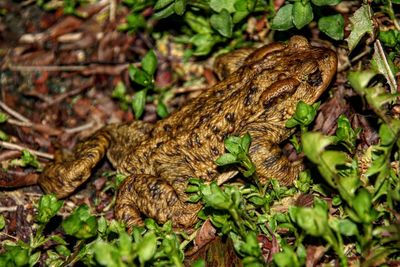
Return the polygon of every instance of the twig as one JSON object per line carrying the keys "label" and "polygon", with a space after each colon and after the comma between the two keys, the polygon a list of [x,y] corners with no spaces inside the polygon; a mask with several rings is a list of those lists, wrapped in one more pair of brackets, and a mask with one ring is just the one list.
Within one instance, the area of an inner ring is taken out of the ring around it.
{"label": "twig", "polygon": [[391,93],[395,93],[397,91],[397,87],[396,80],[393,74],[387,61],[385,53],[379,40],[376,40],[375,45],[374,43],[375,52],[378,55],[382,58],[383,67],[385,68],[384,73],[382,73],[387,79],[391,89]]}
{"label": "twig", "polygon": [[5,149],[20,150],[18,151],[26,150],[33,154],[43,158],[45,158],[53,160],[54,158],[55,157],[51,154],[34,150],[29,148],[25,147],[15,144],[3,141],[0,141],[0,147],[7,148]]}
{"label": "twig", "polygon": [[370,47],[366,47],[366,49],[362,52],[353,58],[352,60],[348,61],[339,68],[338,71],[339,72],[346,70],[347,68],[351,66],[351,63],[358,61],[360,59],[371,52],[371,48]]}
{"label": "twig", "polygon": [[8,107],[4,102],[0,100],[0,107],[3,109],[11,115],[21,121],[27,123],[31,123],[30,120],[14,110]]}
{"label": "twig", "polygon": [[0,162],[4,161],[4,160],[16,158],[20,156],[21,154],[21,152],[19,151],[12,150],[8,150],[0,154]]}
{"label": "twig", "polygon": [[110,0],[109,18],[111,22],[114,22],[116,17],[116,1],[114,0]]}
{"label": "twig", "polygon": [[67,66],[47,65],[32,66],[16,65],[11,65],[7,67],[13,71],[46,71],[50,72],[59,71],[81,71],[87,68],[87,66],[75,65]]}
{"label": "twig", "polygon": [[192,85],[194,86],[182,87],[178,87],[180,88],[173,89],[173,93],[178,94],[189,93],[187,92],[201,91],[206,89],[206,86],[204,85]]}
{"label": "twig", "polygon": [[48,106],[56,104],[60,102],[66,98],[80,93],[85,90],[92,88],[93,82],[95,80],[91,79],[89,81],[82,85],[80,87],[64,93],[60,94],[53,98],[44,99],[44,101],[47,103],[44,103],[44,107],[48,107]]}
{"label": "twig", "polygon": [[10,212],[15,211],[17,210],[18,206],[11,206],[7,207],[0,207],[0,213],[6,212]]}
{"label": "twig", "polygon": [[91,121],[87,123],[77,127],[73,128],[65,128],[63,131],[66,133],[71,134],[83,131],[89,129],[95,125],[94,121]]}
{"label": "twig", "polygon": [[31,65],[28,66],[24,65],[9,65],[8,68],[13,71],[21,71],[32,72],[45,71],[49,72],[70,71],[85,71],[89,73],[89,74],[93,72],[96,73],[95,70],[99,69],[100,70],[106,70],[109,68],[117,69],[119,71],[126,69],[130,65],[136,66],[140,66],[140,63],[132,63],[130,64],[126,63],[117,64],[113,65],[109,64],[99,64],[77,65],[65,65],[61,66],[55,65],[39,65],[35,66]]}
{"label": "twig", "polygon": [[23,127],[32,127],[33,125],[33,123],[29,122],[24,122],[10,118],[10,119],[7,120],[7,124],[8,122],[9,124],[18,126]]}

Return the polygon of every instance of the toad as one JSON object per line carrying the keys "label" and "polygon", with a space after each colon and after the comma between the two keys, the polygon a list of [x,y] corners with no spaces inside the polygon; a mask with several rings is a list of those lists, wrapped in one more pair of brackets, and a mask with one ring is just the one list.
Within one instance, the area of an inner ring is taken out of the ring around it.
{"label": "toad", "polygon": [[278,179],[283,184],[291,184],[303,168],[302,162],[290,162],[282,152],[279,144],[293,134],[293,129],[287,129],[284,124],[294,113],[297,103],[301,100],[309,104],[314,103],[328,86],[336,71],[337,65],[336,53],[328,49],[311,46],[305,38],[300,36],[294,36],[286,43],[273,43],[257,49],[241,49],[218,57],[215,62],[216,72],[221,81],[208,89],[167,118],[154,124],[136,121],[130,123],[109,125],[96,132],[93,136],[77,145],[69,155],[57,155],[54,163],[47,166],[39,179],[39,184],[46,193],[55,193],[60,199],[70,195],[75,189],[89,178],[92,170],[105,154],[116,170],[127,176],[118,191],[115,210],[116,217],[126,223],[129,227],[143,223],[143,216],[151,217],[161,224],[171,219],[175,227],[191,227],[197,220],[197,213],[201,208],[200,204],[187,202],[188,197],[185,191],[188,179],[194,177],[201,178],[208,182],[232,175],[232,171],[225,171],[217,167],[215,160],[224,153],[224,138],[230,135],[241,136],[249,132],[252,138],[249,154],[256,167],[256,172],[260,182],[265,183],[272,178]]}

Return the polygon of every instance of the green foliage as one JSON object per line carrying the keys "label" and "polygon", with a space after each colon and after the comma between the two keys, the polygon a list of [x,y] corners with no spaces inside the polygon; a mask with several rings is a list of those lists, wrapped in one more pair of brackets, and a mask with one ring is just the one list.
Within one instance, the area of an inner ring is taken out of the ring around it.
{"label": "green foliage", "polygon": [[370,6],[365,4],[360,7],[353,15],[350,19],[351,25],[352,25],[352,29],[350,34],[348,38],[346,39],[348,43],[349,49],[351,51],[354,49],[364,35],[368,33],[371,37],[374,33],[374,31],[372,23],[372,12]]}
{"label": "green foliage", "polygon": [[337,121],[336,140],[335,142],[343,145],[348,151],[348,152],[353,153],[355,149],[356,140],[358,135],[361,131],[361,127],[355,130],[353,130],[347,117],[343,115],[340,115]]}
{"label": "green foliage", "polygon": [[[126,86],[121,82],[117,84],[112,93],[112,97],[119,100],[121,108],[124,110],[127,110],[129,106],[132,106],[136,119],[139,119],[143,114],[147,98],[149,93],[156,93],[161,90],[155,87],[154,81],[154,77],[157,67],[157,59],[156,55],[153,50],[150,50],[143,58],[141,62],[141,68],[130,65],[128,69],[129,76],[133,83],[140,88],[133,96],[127,94]],[[157,114],[162,118],[168,116],[168,109],[163,101],[165,97],[165,93],[161,91],[157,107]]]}
{"label": "green foliage", "polygon": [[17,266],[15,267],[23,266],[27,266],[29,263],[29,253],[27,249],[17,246],[5,246],[6,252],[0,255],[0,265],[3,266]]}
{"label": "green foliage", "polygon": [[[134,227],[129,235],[122,226],[115,227],[116,222],[112,221],[108,226],[106,221],[103,232],[103,238],[95,240],[90,246],[90,251],[94,253],[95,261],[102,266],[146,266],[151,265],[166,266],[183,266],[182,262],[183,258],[183,253],[179,245],[180,241],[178,237],[172,230],[172,225],[170,221],[162,226],[157,225],[152,219],[146,219],[144,227]],[[110,238],[116,234],[117,237]]]}
{"label": "green foliage", "polygon": [[7,121],[8,117],[8,115],[2,112],[0,112],[0,123],[3,123]]}
{"label": "green foliage", "polygon": [[[0,112],[0,124],[5,123],[8,119],[8,115],[2,112]],[[8,136],[4,131],[0,130],[0,141],[6,141],[10,138]]]}
{"label": "green foliage", "polygon": [[[299,1],[290,1],[293,3],[288,3],[279,9],[272,21],[271,28],[277,30],[281,31],[285,31],[295,27],[298,29],[300,29],[309,24],[314,18],[314,14],[313,10],[318,6],[325,6],[336,5],[342,1],[338,0],[311,0]],[[334,15],[321,17],[318,21],[318,28],[323,32],[333,39],[338,40],[342,40],[344,36],[344,18],[339,14]]]}
{"label": "green foliage", "polygon": [[222,166],[239,163],[241,167],[240,169],[245,177],[250,177],[255,171],[255,167],[248,155],[249,150],[251,142],[251,137],[248,133],[241,137],[230,136],[224,140],[225,146],[229,153],[225,153],[216,160],[216,164],[219,166]]}
{"label": "green foliage", "polygon": [[90,214],[89,208],[87,205],[83,205],[76,209],[73,213],[62,222],[62,226],[66,234],[74,236],[79,239],[85,239],[90,238],[96,235],[98,226],[96,217]]}
{"label": "green foliage", "polygon": [[342,15],[340,14],[336,14],[336,15],[321,17],[318,21],[318,28],[323,32],[333,39],[336,40],[343,40],[344,36],[344,19]]}
{"label": "green foliage", "polygon": [[385,46],[389,47],[394,48],[398,51],[400,50],[400,32],[396,30],[390,30],[386,31],[380,31],[379,34],[379,40],[381,40]]}
{"label": "green foliage", "polygon": [[49,0],[36,0],[36,4],[44,9],[49,11],[58,8],[60,4],[62,5],[64,14],[68,14],[83,17],[87,16],[85,15],[87,14],[79,13],[77,10],[77,8],[87,3],[87,0],[65,0],[59,1],[62,3],[55,3],[55,1]]}
{"label": "green foliage", "polygon": [[40,201],[39,199],[38,213],[36,217],[37,222],[41,224],[45,224],[49,222],[52,217],[54,217],[62,206],[63,205],[63,201],[61,200],[57,200],[56,196],[52,194],[50,195],[45,195],[41,196]]}
{"label": "green foliage", "polygon": [[311,105],[309,105],[302,101],[299,101],[296,106],[296,109],[294,114],[293,117],[288,120],[285,125],[288,128],[292,128],[298,125],[299,125],[303,133],[307,130],[307,126],[311,124],[315,117],[317,113],[317,111],[320,105],[320,102],[317,102]]}
{"label": "green foliage", "polygon": [[[389,108],[396,103],[398,97],[396,81],[392,79],[398,70],[394,63],[399,49],[399,31],[385,28],[377,29],[373,22],[373,5],[363,4],[350,18],[352,28],[347,40],[350,52],[354,50],[365,35],[369,35],[374,43],[374,53],[370,62],[373,71],[349,72],[348,82],[379,117],[379,143],[371,146],[365,151],[357,151],[357,139],[361,129],[353,129],[348,119],[343,114],[338,118],[336,134],[332,136],[307,131],[315,117],[320,103],[309,105],[299,101],[294,116],[285,123],[287,128],[300,127],[301,134],[292,136],[291,141],[299,153],[303,151],[314,171],[301,172],[293,187],[287,188],[272,178],[266,185],[259,185],[254,165],[248,155],[252,137],[248,134],[241,137],[231,136],[225,139],[226,153],[216,160],[216,164],[223,168],[237,168],[242,176],[250,177],[245,184],[231,184],[220,187],[214,182],[207,184],[199,179],[190,179],[187,191],[190,195],[189,202],[203,202],[205,208],[198,214],[201,220],[209,219],[218,230],[218,234],[230,237],[245,266],[261,266],[265,264],[259,245],[259,236],[265,237],[277,243],[280,250],[273,255],[274,264],[278,266],[304,266],[307,258],[306,246],[310,244],[330,248],[327,259],[338,257],[341,266],[348,266],[347,257],[356,255],[354,264],[376,266],[381,264],[391,257],[398,257],[400,244],[398,216],[397,210],[400,200],[400,180],[398,170],[392,167],[398,162],[400,143],[400,120],[392,116]],[[121,223],[92,216],[87,205],[78,207],[62,223],[62,230],[74,241],[70,245],[59,235],[49,234],[45,229],[48,222],[57,214],[63,203],[50,194],[39,199],[36,232],[27,243],[21,241],[2,243],[5,251],[0,256],[0,266],[32,266],[38,263],[45,250],[47,266],[61,266],[78,264],[90,266],[183,266],[183,248],[191,239],[184,240],[172,230],[171,221],[161,226],[149,218],[142,227],[133,227],[129,234]],[[266,1],[245,0],[201,1],[171,0],[146,1],[142,0],[124,0],[125,4],[131,7],[131,12],[119,29],[133,33],[143,30],[152,32],[150,20],[167,19],[171,16],[182,21],[182,27],[176,30],[181,34],[174,40],[191,45],[188,54],[199,56],[211,54],[219,43],[230,48],[243,45],[243,29],[247,17],[274,13]],[[315,19],[321,32],[336,40],[343,40],[345,23],[342,14],[323,13],[341,0],[288,1],[279,9],[272,20],[272,28],[281,31],[304,28]],[[157,115],[163,118],[169,114],[164,102],[169,94],[154,86],[154,75],[157,68],[157,57],[151,49],[142,59],[140,67],[129,66],[129,76],[137,89],[134,96],[129,95],[124,84],[119,82],[113,92],[113,97],[119,100],[122,108],[127,109],[132,105],[136,118],[142,117],[146,101],[157,101]],[[288,199],[306,194],[314,197],[312,206],[293,206],[282,212],[278,208],[286,205]],[[24,150],[22,158],[14,162],[24,166],[39,167],[36,157]],[[392,21],[397,22],[392,4],[397,1],[382,1],[381,11],[387,14]],[[116,181],[107,183],[105,190],[116,190],[125,177],[117,175]],[[66,13],[73,13],[81,1],[64,1]],[[156,13],[151,17],[144,17],[141,12],[148,7],[153,7]],[[392,89],[390,94],[382,81],[383,77],[377,77],[376,73],[383,74]],[[374,32],[379,32],[378,37],[384,47],[378,47]],[[0,113],[0,123],[4,123],[8,118],[4,113]],[[0,230],[5,227],[4,217],[0,216]],[[5,139],[0,130],[0,139]],[[336,209],[334,214],[330,205]],[[47,3],[41,0],[40,5]]]}
{"label": "green foliage", "polygon": [[36,155],[32,154],[32,153],[25,149],[23,151],[22,149],[22,154],[20,158],[21,159],[15,159],[11,161],[11,164],[14,165],[24,167],[30,166],[38,170],[40,170],[40,164],[38,160],[37,159]]}
{"label": "green foliage", "polygon": [[241,28],[243,21],[250,13],[266,11],[267,6],[266,1],[248,0],[230,0],[218,1],[214,0],[206,1],[163,0],[158,0],[153,7],[155,11],[153,18],[158,20],[167,18],[173,15],[181,16],[186,25],[183,28],[186,33],[178,38],[180,42],[194,45],[193,54],[199,56],[206,55],[210,53],[215,45],[222,42],[226,42],[240,36]]}
{"label": "green foliage", "polygon": [[6,223],[5,219],[3,215],[0,215],[0,231],[4,229],[6,225]]}

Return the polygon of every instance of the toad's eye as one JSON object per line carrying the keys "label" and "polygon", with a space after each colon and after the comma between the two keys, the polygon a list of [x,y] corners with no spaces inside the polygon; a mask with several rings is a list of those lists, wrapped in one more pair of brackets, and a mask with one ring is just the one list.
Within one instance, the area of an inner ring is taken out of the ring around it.
{"label": "toad's eye", "polygon": [[321,72],[318,67],[316,70],[308,75],[307,79],[307,83],[314,87],[317,86],[318,86],[322,83],[322,79]]}

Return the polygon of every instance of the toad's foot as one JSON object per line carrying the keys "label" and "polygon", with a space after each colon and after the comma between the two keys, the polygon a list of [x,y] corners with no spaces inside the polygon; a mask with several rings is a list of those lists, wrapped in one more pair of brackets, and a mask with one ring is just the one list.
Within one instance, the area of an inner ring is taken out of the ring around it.
{"label": "toad's foot", "polygon": [[186,202],[187,196],[182,189],[186,187],[181,185],[171,185],[166,181],[160,178],[145,174],[131,176],[127,178],[120,187],[117,197],[115,209],[116,218],[125,222],[129,229],[134,225],[143,225],[142,215],[153,218],[159,223],[164,223],[171,219],[174,226],[186,228],[195,224],[198,219],[197,214],[202,206],[199,204],[195,204]]}

